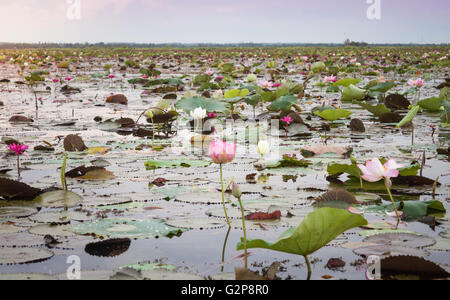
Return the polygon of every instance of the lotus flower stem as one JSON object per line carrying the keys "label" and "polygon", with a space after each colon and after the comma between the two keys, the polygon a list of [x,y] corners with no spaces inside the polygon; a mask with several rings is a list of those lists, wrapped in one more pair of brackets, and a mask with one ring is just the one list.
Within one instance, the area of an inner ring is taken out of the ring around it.
{"label": "lotus flower stem", "polygon": [[19,180],[21,176],[20,173],[20,155],[17,155],[17,164],[18,176]]}
{"label": "lotus flower stem", "polygon": [[67,153],[65,152],[64,154],[63,161],[61,169],[61,181],[62,189],[65,191],[67,191],[67,187],[65,175],[67,162]]}
{"label": "lotus flower stem", "polygon": [[247,241],[246,229],[245,220],[245,216],[244,209],[241,198],[240,196],[238,199],[240,206],[242,218],[243,227],[244,241],[245,260],[245,268],[248,268],[248,258]]}
{"label": "lotus flower stem", "polygon": [[412,131],[412,146],[414,146],[415,139],[414,134],[415,134],[414,129],[414,125],[415,124],[411,123]]}
{"label": "lotus flower stem", "polygon": [[225,203],[225,192],[223,182],[223,171],[222,164],[220,164],[220,178],[221,184],[222,196],[222,200],[224,211],[228,226],[231,227],[231,226],[227,212],[227,211]]}
{"label": "lotus flower stem", "polygon": [[225,256],[226,248],[229,236],[231,231],[231,227],[229,227],[227,233],[224,243],[223,247],[222,256],[222,260],[223,266],[222,264],[221,272],[224,272],[224,270]]}
{"label": "lotus flower stem", "polygon": [[156,148],[155,147],[155,127],[154,123],[153,116],[151,117],[152,127],[152,149]]}
{"label": "lotus flower stem", "polygon": [[397,222],[396,229],[397,231],[398,227],[400,224],[401,219],[394,200],[392,194],[390,190],[390,182],[389,178],[385,178],[385,184],[386,188],[391,200],[397,217]]}
{"label": "lotus flower stem", "polygon": [[307,266],[308,271],[308,275],[307,279],[308,281],[311,280],[312,272],[311,265],[308,257],[305,254],[304,258]]}

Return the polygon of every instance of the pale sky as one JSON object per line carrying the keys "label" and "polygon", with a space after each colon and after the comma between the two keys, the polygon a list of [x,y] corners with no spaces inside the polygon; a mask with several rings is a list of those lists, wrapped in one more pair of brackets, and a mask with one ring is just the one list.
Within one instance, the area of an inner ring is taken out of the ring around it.
{"label": "pale sky", "polygon": [[[278,43],[283,42],[314,43],[327,42],[342,43],[346,38],[373,43],[450,43],[450,0],[275,0],[228,0],[220,1],[212,0],[0,0],[0,42],[116,42],[161,43],[174,42],[189,43],[210,42],[215,43],[248,42]],[[381,20],[369,20],[367,16],[368,2],[381,1]],[[75,7],[80,2],[80,18],[78,20]],[[68,13],[75,20],[68,19]]]}

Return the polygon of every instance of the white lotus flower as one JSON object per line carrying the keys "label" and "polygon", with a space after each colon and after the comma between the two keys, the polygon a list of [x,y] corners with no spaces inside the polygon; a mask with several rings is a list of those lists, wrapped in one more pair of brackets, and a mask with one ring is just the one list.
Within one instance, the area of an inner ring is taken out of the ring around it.
{"label": "white lotus flower", "polygon": [[265,140],[260,140],[258,144],[258,153],[263,157],[269,153],[270,151],[270,147],[269,143]]}
{"label": "white lotus flower", "polygon": [[195,120],[203,120],[207,115],[207,111],[200,107],[199,107],[190,113],[191,117]]}

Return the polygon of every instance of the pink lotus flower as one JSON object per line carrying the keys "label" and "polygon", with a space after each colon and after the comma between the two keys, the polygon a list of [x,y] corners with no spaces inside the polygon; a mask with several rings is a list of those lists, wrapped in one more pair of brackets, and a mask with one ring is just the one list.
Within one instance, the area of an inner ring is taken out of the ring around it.
{"label": "pink lotus flower", "polygon": [[144,76],[143,74],[141,78],[143,79],[147,79],[148,77],[148,76],[144,74]]}
{"label": "pink lotus flower", "polygon": [[377,182],[384,179],[386,189],[388,192],[395,211],[395,215],[397,216],[397,221],[396,230],[400,224],[401,220],[401,215],[398,210],[390,189],[392,183],[390,179],[395,178],[399,176],[399,169],[403,167],[403,165],[398,164],[392,159],[388,160],[383,166],[378,158],[374,158],[373,160],[366,163],[366,166],[362,165],[358,165],[363,174],[362,178],[369,182]]}
{"label": "pink lotus flower", "polygon": [[17,157],[17,166],[18,176],[20,179],[20,156],[23,155],[24,155],[24,153],[29,147],[30,146],[19,144],[10,144],[9,147],[10,150],[16,153]]}
{"label": "pink lotus flower", "polygon": [[272,87],[277,88],[281,86],[281,84],[279,83],[275,84],[273,84]]}
{"label": "pink lotus flower", "polygon": [[68,77],[66,77],[65,79],[66,81],[70,81],[74,78]]}
{"label": "pink lotus flower", "polygon": [[323,81],[325,82],[323,83],[336,82],[337,82],[337,77],[333,75],[329,76],[325,76]]}
{"label": "pink lotus flower", "polygon": [[411,87],[420,88],[424,85],[424,80],[420,78],[416,79],[418,80],[414,80],[412,79],[408,80],[407,85]]}
{"label": "pink lotus flower", "polygon": [[214,75],[215,72],[209,69],[210,70],[205,71],[205,74],[210,76]]}
{"label": "pink lotus flower", "polygon": [[219,164],[224,164],[232,162],[234,160],[236,153],[237,145],[232,143],[227,143],[220,140],[216,140],[218,141],[212,141],[210,145],[209,151],[209,155],[212,159],[214,163]]}
{"label": "pink lotus flower", "polygon": [[258,84],[263,88],[269,88],[273,87],[273,84],[271,82],[267,81],[262,81]]}
{"label": "pink lotus flower", "polygon": [[397,164],[393,159],[388,160],[383,166],[378,158],[374,158],[372,161],[368,161],[365,166],[360,164],[358,166],[363,174],[362,178],[369,182],[377,182],[385,178],[390,181],[390,178],[395,178],[399,176],[399,169],[404,167],[404,165]]}
{"label": "pink lotus flower", "polygon": [[24,153],[29,147],[30,146],[19,144],[10,144],[9,147],[10,150],[16,153],[16,155],[20,156],[20,155],[24,154]]}
{"label": "pink lotus flower", "polygon": [[55,78],[54,80],[53,78],[53,83],[58,83],[59,81],[59,79]]}
{"label": "pink lotus flower", "polygon": [[108,78],[112,79],[115,78],[115,75],[111,74],[109,76],[108,74]]}
{"label": "pink lotus flower", "polygon": [[282,119],[280,120],[285,123],[289,126],[293,121],[293,119],[289,116],[287,116]]}
{"label": "pink lotus flower", "polygon": [[208,113],[207,117],[208,115],[208,118],[213,118],[214,119],[218,117],[218,114],[216,113]]}

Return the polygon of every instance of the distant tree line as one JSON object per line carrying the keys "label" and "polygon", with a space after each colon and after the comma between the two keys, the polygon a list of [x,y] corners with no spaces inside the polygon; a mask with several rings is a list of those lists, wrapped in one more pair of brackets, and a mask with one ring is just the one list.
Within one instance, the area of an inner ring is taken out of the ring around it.
{"label": "distant tree line", "polygon": [[359,42],[351,41],[350,39],[346,39],[344,43],[344,46],[348,46],[361,47],[368,47],[369,45],[368,43],[364,42]]}
{"label": "distant tree line", "polygon": [[221,44],[215,43],[106,43],[102,42],[96,43],[0,43],[0,49],[16,49],[39,48],[45,49],[50,48],[82,48],[95,47],[118,48],[128,47],[131,48],[209,48],[250,48],[273,47],[324,47],[337,47],[346,46],[367,47],[371,46],[375,47],[380,46],[448,46],[448,43],[436,44],[418,44],[414,43],[406,44],[369,44],[365,42],[355,42],[348,39],[343,44],[335,43],[250,43],[225,43]]}

